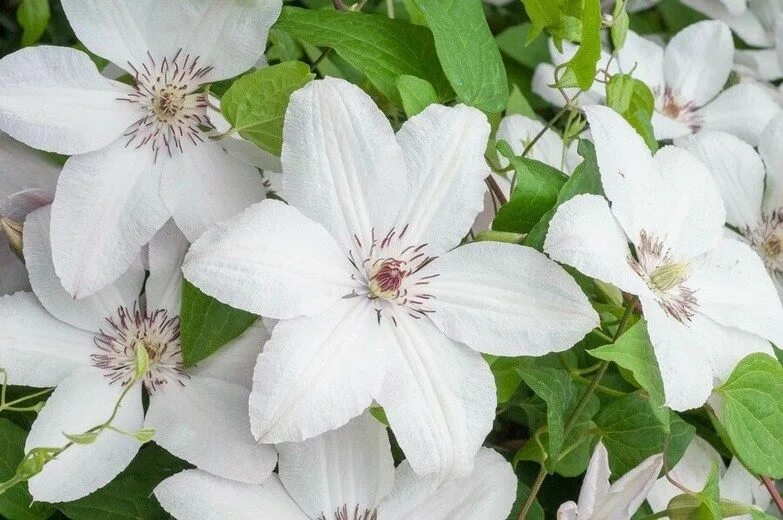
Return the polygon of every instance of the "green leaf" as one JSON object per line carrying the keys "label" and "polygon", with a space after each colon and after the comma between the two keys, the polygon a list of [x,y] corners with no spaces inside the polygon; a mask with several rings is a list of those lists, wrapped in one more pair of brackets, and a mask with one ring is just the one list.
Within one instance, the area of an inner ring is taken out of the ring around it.
{"label": "green leaf", "polygon": [[535,160],[527,158],[516,158],[509,144],[501,140],[497,145],[498,151],[507,158],[516,171],[517,181],[509,201],[499,208],[492,225],[492,230],[516,233],[528,233],[556,203],[561,189],[566,182],[567,178],[562,172],[550,166]]}
{"label": "green leaf", "polygon": [[658,364],[647,330],[646,321],[640,320],[623,334],[615,343],[602,346],[587,352],[592,356],[607,361],[611,361],[623,368],[632,372],[634,380],[648,393],[654,413],[659,419],[666,430],[668,430],[669,411],[664,404],[665,400],[663,384]]}
{"label": "green leaf", "polygon": [[309,10],[285,6],[275,26],[312,45],[331,48],[351,65],[366,75],[370,82],[384,95],[396,103],[401,103],[396,81],[399,76],[410,75],[426,80],[434,87],[440,101],[453,100],[454,94],[439,64],[432,33],[425,27],[377,15],[354,12],[340,12],[332,10]]}
{"label": "green leaf", "polygon": [[292,61],[257,70],[236,80],[221,98],[221,108],[225,117],[243,138],[276,155],[281,155],[283,122],[291,93],[303,86],[313,78],[308,66],[301,62]]}
{"label": "green leaf", "polygon": [[723,518],[721,510],[719,491],[719,469],[717,464],[713,463],[711,470],[709,474],[703,490],[695,494],[684,494],[676,496],[670,500],[667,508],[669,520],[720,520]]}
{"label": "green leaf", "polygon": [[510,400],[523,380],[518,369],[521,364],[525,363],[528,358],[519,358],[497,357],[492,356],[488,361],[491,370],[495,378],[498,403],[501,404]]}
{"label": "green leaf", "polygon": [[725,383],[715,391],[723,398],[723,414],[719,415],[738,457],[752,473],[770,476],[775,479],[783,478],[783,397],[783,367],[775,358],[763,353],[752,354],[741,360]]}
{"label": "green leaf", "polygon": [[505,69],[501,56],[485,18],[481,0],[416,0],[416,4],[424,15],[433,34],[436,50],[445,74],[454,90],[459,101],[488,113],[499,113],[505,109],[509,95]]}
{"label": "green leaf", "polygon": [[551,60],[549,48],[546,40],[542,38],[529,43],[525,44],[532,29],[532,23],[525,23],[509,27],[495,37],[496,42],[501,52],[521,64],[529,68],[533,69],[542,63],[547,63]]}
{"label": "green leaf", "polygon": [[[48,505],[34,502],[25,483],[20,483],[0,494],[0,516],[8,520],[43,520],[54,514],[54,509]],[[5,418],[0,418],[0,482],[6,481],[13,477],[16,472],[17,466],[22,460],[24,456],[24,446],[27,433],[21,428]]]}
{"label": "green leaf", "polygon": [[654,153],[658,147],[654,135],[651,120],[654,109],[654,97],[648,86],[641,81],[627,74],[616,74],[611,77],[606,87],[607,99],[607,105],[622,115],[643,138],[648,146]]}
{"label": "green leaf", "polygon": [[183,296],[181,310],[181,332],[182,351],[185,365],[190,366],[206,358],[215,352],[221,347],[241,334],[256,321],[257,316],[251,313],[233,308],[202,292],[188,281],[183,280]]}
{"label": "green leaf", "polygon": [[16,14],[18,23],[23,29],[21,40],[21,45],[24,47],[37,43],[43,35],[48,25],[51,16],[49,0],[22,0],[17,9]]}
{"label": "green leaf", "polygon": [[569,377],[564,371],[552,368],[542,367],[525,366],[518,369],[523,380],[535,394],[545,401],[547,406],[547,457],[544,461],[548,464],[554,464],[558,457],[563,445],[564,435],[564,427],[567,410],[573,395],[572,385]]}
{"label": "green leaf", "polygon": [[[610,467],[614,475],[623,475],[650,456],[663,451],[667,435],[662,424],[654,412],[648,399],[635,393],[608,402],[594,419],[600,436],[609,453]],[[670,412],[670,428],[667,458],[667,467],[673,467],[685,451],[695,432],[695,428],[682,420],[675,413]]]}
{"label": "green leaf", "polygon": [[539,118],[538,117],[525,96],[516,84],[513,84],[511,94],[510,92],[508,103],[506,110],[506,115],[519,114],[535,119]]}
{"label": "green leaf", "polygon": [[558,206],[577,195],[584,194],[595,194],[602,195],[603,191],[594,148],[593,144],[586,140],[580,140],[578,150],[584,160],[575,170],[562,187],[557,197],[557,201],[554,207],[550,209],[530,231],[523,241],[523,245],[533,247],[541,251],[547,234],[550,222]]}
{"label": "green leaf", "polygon": [[402,105],[408,118],[412,117],[422,111],[431,104],[437,104],[437,94],[432,86],[428,81],[409,75],[404,75],[397,78],[396,84],[402,101]]}
{"label": "green leaf", "polygon": [[[525,501],[531,492],[531,489],[520,479],[518,480],[517,489],[516,500],[510,514],[507,518],[509,520],[518,520],[520,514]],[[536,498],[528,511],[525,520],[545,520],[545,514],[543,509],[538,500]]]}
{"label": "green leaf", "polygon": [[568,63],[568,70],[573,71],[577,84],[581,90],[586,91],[591,87],[594,81],[598,62],[601,56],[601,44],[600,35],[602,19],[601,13],[600,0],[585,0],[582,18],[582,36],[579,48],[573,57]]}
{"label": "green leaf", "polygon": [[550,27],[555,26],[560,22],[563,0],[521,0],[532,23],[532,29],[529,34],[527,40],[529,42],[539,35],[543,29]]}
{"label": "green leaf", "polygon": [[610,30],[610,35],[614,49],[617,50],[621,49],[624,45],[630,25],[630,18],[623,2],[618,0],[615,5],[615,8],[613,12],[613,21]]}
{"label": "green leaf", "polygon": [[146,444],[128,467],[106,486],[87,496],[75,501],[57,504],[57,508],[72,520],[155,520],[168,517],[151,492],[163,480],[189,467],[187,463],[175,457],[155,444]]}

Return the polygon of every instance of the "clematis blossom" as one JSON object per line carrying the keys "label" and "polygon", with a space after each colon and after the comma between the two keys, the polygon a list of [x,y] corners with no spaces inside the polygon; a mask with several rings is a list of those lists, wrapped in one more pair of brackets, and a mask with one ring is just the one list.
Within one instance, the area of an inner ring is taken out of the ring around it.
{"label": "clematis blossom", "polygon": [[663,466],[663,458],[661,454],[651,456],[612,484],[609,479],[611,475],[607,451],[603,443],[599,441],[592,455],[584,478],[577,503],[570,501],[561,505],[557,513],[557,520],[626,520],[632,517],[644,501],[654,484]]}
{"label": "clematis blossom", "polygon": [[[106,421],[127,386],[133,384],[122,402],[112,426],[131,434],[143,428],[155,428],[154,441],[177,456],[208,472],[243,482],[261,482],[271,473],[277,460],[273,447],[257,444],[250,433],[247,406],[253,362],[268,334],[260,322],[212,357],[193,368],[183,368],[180,340],[181,261],[188,244],[173,223],[166,224],[149,246],[149,274],[144,298],[138,297],[145,279],[139,262],[114,283],[88,298],[75,300],[62,288],[54,271],[49,242],[50,207],[33,211],[24,223],[24,252],[33,292],[22,292],[0,298],[0,365],[8,371],[9,383],[35,387],[56,387],[32,425],[24,450],[40,447],[60,447],[69,442],[64,433],[79,434]],[[44,466],[43,471],[29,480],[29,490],[36,501],[56,502],[76,500],[109,483],[132,461],[141,444],[132,436],[105,429],[91,445],[73,445]],[[143,379],[134,383],[135,349],[146,348],[150,367]],[[142,391],[150,396],[146,416],[142,406]]]}
{"label": "clematis blossom", "polygon": [[27,213],[51,203],[60,168],[42,154],[0,132],[0,296],[30,289],[26,268],[20,258],[21,228]]}
{"label": "clematis blossom", "polygon": [[741,83],[723,90],[731,72],[734,53],[734,47],[729,28],[722,21],[702,21],[687,27],[674,36],[665,48],[632,32],[628,34],[625,45],[616,55],[621,72],[631,73],[650,87],[655,99],[655,110],[651,120],[657,140],[673,139],[706,130],[724,131],[740,137],[753,145],[757,144],[760,133],[773,116],[780,111],[780,107],[765,89],[754,83]]}
{"label": "clematis blossom", "polygon": [[783,310],[774,287],[760,259],[747,244],[723,236],[726,213],[718,191],[706,167],[689,152],[673,146],[664,147],[653,156],[642,139],[621,116],[607,107],[594,106],[584,108],[594,140],[603,188],[608,200],[596,195],[577,196],[559,207],[551,222],[544,249],[554,259],[574,267],[585,274],[611,284],[639,298],[662,377],[667,405],[678,411],[699,407],[707,400],[715,384],[726,379],[741,358],[755,352],[773,353],[769,340],[779,345],[783,339]]}
{"label": "clematis blossom", "polygon": [[448,520],[457,519],[506,520],[516,497],[517,479],[509,463],[493,450],[482,448],[476,456],[474,468],[471,475],[439,487],[436,480],[416,475],[407,461],[403,461],[395,470],[386,428],[367,413],[353,419],[341,428],[302,442],[277,445],[280,455],[279,472],[260,485],[244,484],[220,478],[198,470],[187,470],[166,479],[153,492],[165,510],[179,520],[201,520],[273,518],[279,520]]}
{"label": "clematis blossom", "polygon": [[[714,464],[718,464],[720,498],[756,507],[764,512],[771,503],[771,497],[762,483],[748,472],[735,457],[727,467],[719,453],[705,440],[697,436],[691,441],[681,459],[669,472],[670,478],[692,491],[699,491],[703,489]],[[671,499],[683,492],[664,477],[661,477],[653,486],[648,495],[647,499],[654,513],[666,509]],[[751,514],[732,517],[738,520],[751,520]]]}
{"label": "clematis blossom", "polygon": [[212,128],[223,124],[208,117],[209,102],[200,86],[236,76],[252,67],[263,54],[268,30],[281,10],[281,0],[136,0],[129,2],[94,0],[63,0],[63,8],[77,36],[88,49],[123,68],[133,79],[131,86],[102,77],[86,53],[70,48],[46,46],[28,47],[0,59],[0,130],[35,148],[71,155],[61,173],[52,210],[52,244],[56,271],[68,293],[80,298],[94,293],[124,273],[144,246],[171,217],[191,241],[212,224],[225,219],[264,197],[263,181],[254,167],[226,153],[220,143],[210,139]]}
{"label": "clematis blossom", "polygon": [[733,228],[728,233],[733,237],[746,243],[759,255],[777,289],[779,295],[783,299],[783,152],[780,147],[783,137],[783,114],[773,119],[762,134],[758,154],[752,147],[728,134],[718,133],[706,133],[680,140],[676,144],[687,149],[707,165],[723,198],[727,213],[727,223]]}
{"label": "clematis blossom", "polygon": [[274,443],[303,440],[340,426],[360,414],[375,400],[383,406],[396,436],[417,474],[437,474],[444,479],[469,475],[475,454],[490,429],[495,415],[496,398],[493,377],[478,351],[504,355],[541,355],[570,348],[598,323],[598,317],[573,279],[563,269],[533,249],[509,244],[482,242],[458,247],[481,208],[488,168],[483,156],[490,128],[483,113],[462,105],[450,108],[434,104],[406,122],[395,136],[389,121],[362,90],[346,81],[329,78],[311,83],[292,95],[285,120],[281,197],[291,205],[268,199],[206,232],[189,250],[183,269],[186,278],[203,291],[236,308],[280,320],[256,365],[250,411],[253,433],[261,442]]}

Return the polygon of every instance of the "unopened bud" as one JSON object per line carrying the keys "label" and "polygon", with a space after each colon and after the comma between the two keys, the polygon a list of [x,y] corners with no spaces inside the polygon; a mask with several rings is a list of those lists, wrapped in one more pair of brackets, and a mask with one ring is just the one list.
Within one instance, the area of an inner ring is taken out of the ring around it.
{"label": "unopened bud", "polygon": [[0,226],[7,238],[11,249],[22,261],[24,261],[23,254],[23,224],[4,216],[0,216]]}
{"label": "unopened bud", "polygon": [[85,445],[94,443],[97,438],[99,433],[97,430],[93,432],[88,432],[80,434],[71,434],[63,433],[64,436],[74,443],[77,444]]}
{"label": "unopened bud", "polygon": [[16,473],[16,477],[22,481],[26,481],[38,474],[43,470],[45,464],[54,459],[61,450],[60,448],[52,448],[40,447],[30,450],[17,468]]}
{"label": "unopened bud", "polygon": [[137,431],[132,434],[133,437],[142,443],[150,442],[154,437],[157,431],[153,428],[145,428]]}
{"label": "unopened bud", "polygon": [[138,341],[135,345],[134,372],[136,380],[143,378],[146,374],[149,368],[149,357],[146,346],[143,341]]}

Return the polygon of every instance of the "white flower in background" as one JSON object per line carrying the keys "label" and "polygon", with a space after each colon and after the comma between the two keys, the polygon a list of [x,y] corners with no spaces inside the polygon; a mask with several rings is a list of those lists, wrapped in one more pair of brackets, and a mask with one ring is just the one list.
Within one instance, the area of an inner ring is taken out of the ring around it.
{"label": "white flower in background", "polygon": [[459,519],[505,520],[510,512],[516,496],[517,479],[509,463],[493,450],[480,448],[471,475],[439,487],[436,480],[416,475],[407,461],[403,461],[395,470],[386,428],[367,413],[338,429],[300,443],[278,444],[280,455],[279,472],[260,485],[244,484],[219,478],[198,470],[187,470],[168,478],[158,485],[154,492],[164,509],[179,520],[254,520],[260,518],[283,520],[450,520]]}
{"label": "white flower in background", "polygon": [[[51,203],[60,168],[38,151],[31,149],[0,132],[0,296],[30,289],[27,273],[24,264],[14,251],[20,238],[20,228],[27,214],[33,210]],[[9,234],[17,244],[12,246],[8,239]]]}
{"label": "white flower in background", "polygon": [[682,3],[711,18],[726,23],[737,36],[754,49],[736,50],[735,63],[740,73],[750,75],[761,80],[775,80],[783,77],[783,73],[778,50],[782,47],[778,40],[778,30],[780,17],[783,12],[783,0],[736,0],[736,5],[708,0],[682,0]]}
{"label": "white flower in background", "polygon": [[600,441],[596,446],[585,474],[577,504],[572,501],[562,504],[557,513],[557,520],[628,520],[641,506],[655,482],[663,466],[663,458],[661,454],[651,456],[613,483],[609,479],[611,475],[607,450]]}
{"label": "white flower in background", "polygon": [[467,475],[495,416],[496,394],[492,375],[478,351],[502,355],[539,355],[571,347],[598,323],[597,316],[573,279],[559,266],[531,248],[499,243],[473,243],[456,249],[481,209],[489,170],[483,156],[490,128],[484,115],[472,108],[433,105],[405,123],[397,134],[367,94],[346,81],[330,78],[310,83],[291,97],[284,128],[282,196],[290,205],[269,199],[253,206],[235,218],[206,232],[191,248],[183,267],[186,277],[203,291],[231,305],[279,320],[256,366],[250,406],[253,432],[262,443],[301,441],[340,426],[363,412],[375,400],[384,407],[399,442],[417,473],[450,477]]}
{"label": "white flower in background", "polygon": [[104,78],[85,53],[69,48],[44,46],[26,48],[0,59],[0,129],[30,146],[73,156],[64,164],[52,210],[52,241],[56,271],[67,291],[78,298],[92,294],[125,272],[139,252],[171,216],[191,241],[212,224],[237,214],[243,208],[264,198],[262,181],[256,169],[225,153],[221,145],[209,138],[211,128],[219,123],[207,117],[208,99],[198,89],[204,84],[236,76],[252,67],[264,52],[267,32],[281,10],[281,0],[135,0],[131,2],[112,2],[101,0],[64,0],[63,5],[75,33],[88,49],[124,68],[134,79],[133,87]]}
{"label": "white flower in background", "polygon": [[[605,84],[595,81],[589,90],[581,93],[578,98],[574,99],[579,90],[578,88],[564,88],[562,93],[557,89],[550,86],[556,83],[555,68],[571,60],[580,46],[566,41],[562,42],[563,53],[558,51],[550,38],[549,46],[552,63],[541,63],[535,69],[531,87],[534,92],[548,102],[556,106],[561,107],[567,103],[564,95],[573,100],[575,105],[582,106],[605,103]],[[598,77],[602,79],[604,75],[602,71],[611,74],[617,72],[617,63],[608,52],[602,49],[600,59],[598,63]]]}
{"label": "white flower in background", "polygon": [[[557,132],[551,129],[547,129],[529,151],[526,157],[539,161],[570,175],[582,160],[577,152],[577,142],[573,141],[568,147]],[[497,141],[504,140],[510,145],[515,155],[520,156],[526,148],[545,127],[541,121],[523,115],[515,114],[503,118],[500,123],[496,135]],[[485,193],[484,208],[477,218],[472,228],[478,232],[489,228],[496,213],[496,209],[489,192]],[[505,174],[492,173],[498,185],[506,197],[510,199],[513,171]],[[509,165],[509,160],[497,153],[499,164],[504,168]]]}
{"label": "white flower in background", "polygon": [[702,21],[687,27],[674,36],[665,48],[630,31],[625,44],[618,54],[619,68],[626,73],[631,73],[650,87],[655,98],[655,109],[652,120],[655,136],[660,140],[677,138],[704,130],[724,131],[735,135],[755,145],[763,128],[781,108],[765,89],[754,84],[740,83],[722,91],[732,70],[734,47],[729,28],[721,21]]}
{"label": "white flower in background", "polygon": [[707,132],[687,139],[678,140],[677,145],[686,148],[707,165],[722,196],[726,208],[727,222],[732,228],[730,235],[749,244],[759,255],[777,288],[779,294],[783,299],[783,148],[783,115],[775,118],[767,127],[762,135],[759,149],[761,156],[749,145],[728,134]]}
{"label": "white flower in background", "polygon": [[[180,265],[188,244],[172,222],[166,225],[155,237],[149,248],[150,275],[146,282],[146,297],[141,301],[138,296],[144,282],[144,272],[137,263],[115,283],[89,297],[76,301],[65,292],[54,272],[49,243],[49,206],[30,213],[24,225],[24,253],[34,293],[20,293],[0,298],[0,365],[8,371],[9,383],[35,387],[57,386],[33,424],[24,449],[64,446],[68,441],[62,433],[79,434],[106,421],[134,372],[134,355],[140,341],[149,355],[149,373],[126,396],[112,425],[132,433],[144,427],[156,429],[154,441],[175,455],[209,472],[245,482],[261,482],[274,468],[276,459],[273,447],[256,444],[250,433],[247,406],[253,363],[268,335],[260,322],[196,368],[183,369],[179,335]],[[105,430],[92,445],[72,445],[29,481],[29,489],[36,501],[57,502],[75,500],[107,484],[129,464],[141,445],[135,438]],[[142,405],[142,385],[150,396],[146,418]]]}
{"label": "white flower in background", "polygon": [[[749,473],[735,457],[727,468],[720,455],[708,442],[697,436],[691,442],[679,462],[669,471],[669,475],[674,481],[695,492],[701,491],[705,485],[713,464],[717,464],[720,472],[719,481],[720,498],[734,501],[743,504],[756,506],[763,511],[771,504],[771,498],[763,484]],[[664,476],[657,481],[649,492],[647,499],[653,511],[658,512],[666,509],[670,500],[684,492],[675,486]],[[750,515],[731,517],[740,520],[750,520]]]}
{"label": "white flower in background", "polygon": [[667,406],[679,411],[699,407],[707,400],[716,382],[725,380],[740,359],[754,352],[774,353],[768,340],[783,345],[783,308],[761,260],[749,246],[739,241],[723,237],[725,210],[718,191],[706,167],[687,151],[673,146],[664,147],[653,157],[643,140],[621,116],[607,107],[584,107],[595,144],[604,192],[612,206],[602,197],[594,195],[578,196],[560,206],[551,222],[544,250],[554,259],[639,297],[663,380]]}

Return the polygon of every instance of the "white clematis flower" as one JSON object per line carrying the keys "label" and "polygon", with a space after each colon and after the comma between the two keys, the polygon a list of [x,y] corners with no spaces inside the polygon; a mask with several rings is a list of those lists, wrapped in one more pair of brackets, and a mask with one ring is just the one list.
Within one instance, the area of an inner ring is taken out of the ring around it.
{"label": "white clematis flower", "polygon": [[560,206],[551,222],[544,249],[552,258],[576,268],[586,275],[602,280],[639,297],[663,379],[667,405],[679,411],[702,406],[716,383],[727,378],[739,360],[753,352],[773,353],[769,340],[781,345],[783,341],[783,307],[760,259],[750,247],[736,240],[723,238],[725,211],[718,191],[706,167],[687,151],[671,146],[663,148],[653,157],[641,138],[620,115],[605,106],[585,107],[596,149],[603,187],[612,208],[603,197],[592,195],[578,196]]}
{"label": "white clematis flower", "polygon": [[70,155],[57,185],[57,196],[52,209],[52,240],[56,270],[68,292],[79,298],[94,293],[126,271],[139,252],[171,216],[191,241],[212,224],[225,219],[263,198],[262,180],[255,168],[227,154],[218,142],[209,139],[209,129],[220,124],[207,116],[208,100],[198,89],[205,84],[235,76],[251,68],[263,54],[267,32],[281,10],[281,0],[135,0],[131,2],[96,0],[63,0],[63,7],[76,34],[89,50],[117,64],[134,77],[134,87],[102,77],[86,54],[70,48],[43,46],[25,48],[0,60],[0,129],[32,147]]}
{"label": "white clematis flower", "polygon": [[644,501],[655,482],[663,466],[663,458],[661,454],[651,456],[612,484],[609,479],[611,475],[608,458],[608,453],[602,442],[598,442],[585,474],[577,505],[572,501],[562,504],[557,513],[557,520],[628,520],[638,509]]}
{"label": "white clematis flower", "polygon": [[783,141],[783,115],[779,115],[769,124],[762,135],[758,154],[752,147],[728,134],[718,133],[705,133],[686,139],[678,140],[677,145],[687,149],[707,165],[723,198],[727,214],[727,223],[732,226],[731,236],[749,244],[759,255],[777,288],[779,295],[783,299],[783,152],[779,144]]}
{"label": "white clematis flower", "polygon": [[[31,212],[24,225],[24,252],[34,293],[20,293],[0,298],[0,365],[8,370],[9,383],[37,387],[57,386],[33,424],[24,449],[64,446],[68,441],[62,433],[79,434],[107,420],[125,387],[133,380],[135,348],[142,341],[149,355],[149,373],[126,396],[112,425],[131,433],[143,428],[155,428],[155,442],[179,457],[207,471],[244,482],[262,482],[275,467],[276,457],[272,447],[257,444],[250,434],[247,410],[252,363],[268,335],[260,322],[208,360],[193,368],[183,369],[179,335],[180,265],[188,244],[172,222],[163,227],[149,246],[150,275],[146,283],[146,298],[140,302],[138,296],[144,282],[144,271],[136,264],[116,282],[92,296],[76,301],[60,285],[52,264],[49,237],[50,207]],[[136,439],[111,431],[104,431],[93,444],[71,446],[28,482],[34,500],[50,502],[68,501],[80,498],[107,484],[130,463],[141,445]],[[145,417],[142,407],[142,386],[149,395],[149,406]]]}
{"label": "white clematis flower", "polygon": [[[671,478],[688,489],[697,492],[704,488],[713,464],[717,464],[720,472],[719,481],[720,498],[734,501],[743,504],[755,506],[763,511],[771,504],[771,497],[763,484],[749,473],[735,457],[727,468],[720,455],[708,442],[696,436],[691,442],[679,462],[668,472]],[[654,513],[666,509],[671,499],[683,492],[663,476],[654,485],[648,495],[647,499]],[[739,520],[750,520],[750,514],[734,517]]]}
{"label": "white clematis flower", "polygon": [[417,473],[448,477],[468,475],[476,451],[491,428],[496,401],[493,377],[478,351],[504,355],[538,355],[570,348],[599,322],[596,314],[570,275],[534,249],[508,244],[482,242],[456,248],[481,209],[488,169],[483,156],[490,128],[484,115],[472,108],[433,105],[404,124],[396,136],[388,120],[365,92],[345,81],[331,78],[310,83],[291,97],[284,128],[282,196],[290,205],[268,199],[251,207],[237,217],[206,232],[191,248],[183,267],[186,277],[203,291],[233,306],[282,321],[276,325],[256,368],[250,405],[252,429],[257,439],[269,443],[303,440],[343,425],[377,400],[385,409],[397,437]]}
{"label": "white clematis flower", "polygon": [[22,261],[13,250],[8,237],[9,232],[16,241],[19,237],[19,228],[28,213],[52,202],[55,187],[60,169],[42,154],[14,140],[0,132],[0,296],[30,289],[27,271]]}
{"label": "white clematis flower", "polygon": [[249,485],[222,479],[198,470],[187,470],[168,478],[158,485],[154,492],[164,509],[179,520],[253,520],[259,518],[273,518],[277,520],[444,520],[463,519],[504,520],[510,512],[515,499],[517,480],[509,463],[493,450],[482,448],[476,457],[473,472],[468,476],[439,487],[436,480],[416,475],[407,461],[403,461],[395,470],[386,428],[367,413],[338,429],[300,443],[278,445],[280,455],[279,472],[260,485]]}
{"label": "white clematis flower", "polygon": [[749,83],[740,83],[722,91],[731,72],[734,48],[729,28],[721,21],[702,21],[687,27],[674,36],[665,48],[632,32],[628,33],[626,43],[618,53],[619,68],[626,73],[631,73],[650,87],[655,98],[655,110],[652,121],[656,138],[660,140],[677,138],[704,130],[724,131],[735,135],[755,145],[763,128],[781,108],[763,87]]}
{"label": "white clematis flower", "polygon": [[681,0],[684,4],[709,17],[726,23],[733,32],[747,44],[757,49],[737,50],[735,56],[735,64],[741,73],[750,75],[761,80],[775,80],[783,77],[783,69],[779,56],[778,33],[780,18],[783,13],[783,2],[779,0],[732,0],[737,5],[711,0]]}

